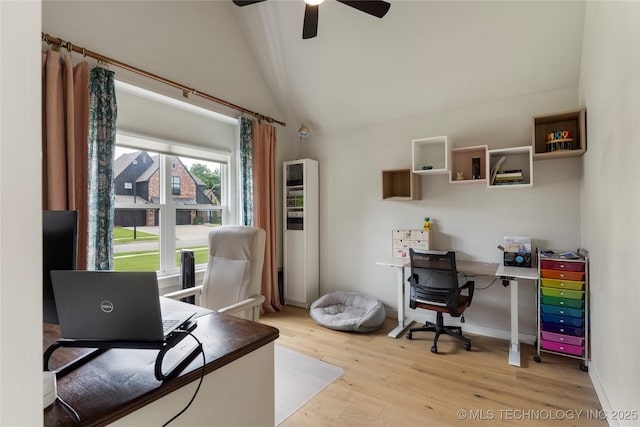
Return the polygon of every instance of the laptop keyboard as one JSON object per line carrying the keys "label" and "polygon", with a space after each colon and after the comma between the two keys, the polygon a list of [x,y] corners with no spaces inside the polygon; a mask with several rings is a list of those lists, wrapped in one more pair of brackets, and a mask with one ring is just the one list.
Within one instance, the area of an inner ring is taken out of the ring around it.
{"label": "laptop keyboard", "polygon": [[174,319],[163,319],[162,324],[163,322],[163,331],[165,332],[178,323],[178,320]]}

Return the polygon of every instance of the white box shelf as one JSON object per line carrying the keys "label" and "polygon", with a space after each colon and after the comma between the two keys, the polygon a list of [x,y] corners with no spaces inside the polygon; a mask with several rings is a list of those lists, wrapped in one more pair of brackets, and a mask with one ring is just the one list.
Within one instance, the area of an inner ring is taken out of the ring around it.
{"label": "white box shelf", "polygon": [[[487,152],[487,159],[486,163],[489,169],[487,180],[487,184],[489,188],[520,188],[533,186],[533,169],[532,146],[523,146],[510,148],[489,150]],[[523,177],[523,183],[513,184],[496,184],[492,178],[492,173],[495,165],[502,157],[506,158],[499,168],[503,171],[510,170],[521,170]]]}
{"label": "white box shelf", "polygon": [[449,159],[451,146],[451,142],[447,136],[439,136],[412,140],[412,172],[418,174],[441,174],[449,172]]}

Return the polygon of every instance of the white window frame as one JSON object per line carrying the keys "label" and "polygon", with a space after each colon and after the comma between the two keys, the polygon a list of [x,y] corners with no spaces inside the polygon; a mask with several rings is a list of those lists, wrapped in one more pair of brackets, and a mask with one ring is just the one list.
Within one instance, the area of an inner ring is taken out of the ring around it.
{"label": "white window frame", "polygon": [[[235,207],[236,201],[228,196],[236,193],[230,189],[236,182],[233,178],[232,153],[219,150],[205,150],[174,141],[170,141],[130,131],[118,129],[116,141],[118,146],[144,151],[151,151],[159,154],[161,159],[160,166],[160,204],[147,206],[151,209],[158,209],[160,217],[159,222],[159,248],[160,252],[158,278],[177,275],[179,268],[174,266],[176,249],[175,236],[176,211],[184,209],[183,206],[171,204],[172,197],[171,176],[172,171],[171,156],[190,158],[219,163],[221,178],[221,206],[201,205],[189,205],[188,210],[216,210],[221,212],[223,224],[234,224],[232,213],[236,211]],[[133,203],[116,203],[115,209],[140,209],[141,205]]]}

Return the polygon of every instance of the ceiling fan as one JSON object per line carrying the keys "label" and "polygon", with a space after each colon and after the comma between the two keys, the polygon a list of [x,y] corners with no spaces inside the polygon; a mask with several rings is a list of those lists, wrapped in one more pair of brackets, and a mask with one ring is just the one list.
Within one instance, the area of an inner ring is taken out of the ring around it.
{"label": "ceiling fan", "polygon": [[[382,0],[335,0],[339,2],[376,17],[383,18],[390,8],[390,3]],[[318,6],[325,0],[305,0],[305,12],[303,26],[303,39],[307,39],[316,37],[318,24]],[[265,1],[267,0],[232,0],[238,6],[244,6]]]}

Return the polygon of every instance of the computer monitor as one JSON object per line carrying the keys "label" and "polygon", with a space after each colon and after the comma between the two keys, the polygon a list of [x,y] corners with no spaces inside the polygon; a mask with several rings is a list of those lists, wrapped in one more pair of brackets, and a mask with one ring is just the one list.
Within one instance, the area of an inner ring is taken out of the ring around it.
{"label": "computer monitor", "polygon": [[51,270],[76,270],[78,211],[47,210],[43,212],[43,321],[49,323],[58,323],[58,318],[50,274]]}

